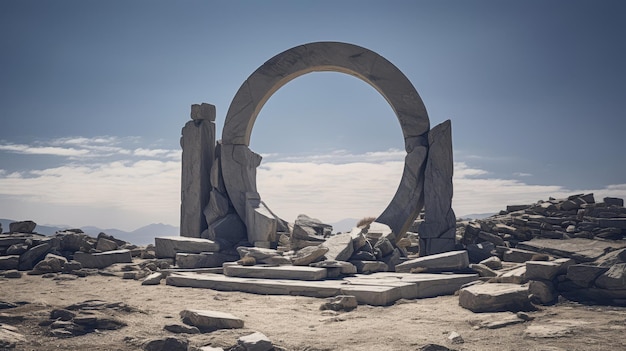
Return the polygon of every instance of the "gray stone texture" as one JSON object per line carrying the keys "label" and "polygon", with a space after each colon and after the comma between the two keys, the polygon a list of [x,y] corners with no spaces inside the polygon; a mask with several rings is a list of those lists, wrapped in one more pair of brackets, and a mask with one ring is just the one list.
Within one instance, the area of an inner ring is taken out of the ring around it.
{"label": "gray stone texture", "polygon": [[214,252],[218,252],[220,249],[219,245],[215,242],[207,239],[187,237],[181,237],[171,236],[169,237],[159,237],[155,238],[155,242],[156,256],[159,258],[175,258],[178,252],[189,253]]}
{"label": "gray stone texture", "polygon": [[461,251],[456,251],[448,252],[427,256],[421,257],[407,261],[396,266],[396,272],[410,273],[413,270],[419,270],[425,272],[437,272],[462,270],[468,268],[469,262],[467,251],[463,250]]}
{"label": "gray stone texture", "polygon": [[81,263],[83,268],[104,268],[116,263],[132,263],[132,258],[130,250],[124,249],[120,249],[122,250],[117,250],[91,254],[78,251],[74,255],[74,260]]}
{"label": "gray stone texture", "polygon": [[53,246],[48,242],[38,245],[33,247],[20,256],[18,268],[20,270],[29,270],[33,268],[35,264],[45,257],[45,256],[50,250]]}
{"label": "gray stone texture", "polygon": [[193,120],[186,123],[182,130],[181,144],[182,150],[181,205],[181,226],[180,230],[181,236],[194,237],[199,237],[208,225],[203,214],[204,210],[208,203],[211,190],[210,175],[211,168],[214,161],[216,133],[215,128],[215,108],[207,104],[193,105],[191,116]]}
{"label": "gray stone texture", "polygon": [[244,321],[228,313],[208,310],[202,310],[188,309],[180,312],[180,315],[184,323],[190,325],[197,327],[201,330],[232,329],[244,328]]}
{"label": "gray stone texture", "polygon": [[246,201],[245,206],[246,214],[245,221],[247,229],[248,239],[249,243],[264,242],[273,242],[277,241],[277,221],[269,209],[261,199],[259,194],[255,192],[248,192],[246,195]]}
{"label": "gray stone texture", "polygon": [[522,286],[515,284],[478,284],[461,289],[459,295],[459,303],[461,307],[471,310],[473,312],[490,312],[513,311],[517,311],[525,309],[529,305],[528,294],[528,287]]}
{"label": "gray stone texture", "polygon": [[353,239],[350,233],[345,233],[343,234],[339,234],[332,236],[325,241],[321,246],[329,249],[325,255],[328,260],[344,261],[348,261],[352,255],[354,251],[353,245],[352,241]]}
{"label": "gray stone texture", "polygon": [[428,134],[429,147],[424,180],[424,221],[420,225],[418,231],[420,238],[420,255],[430,255],[453,250],[455,245],[456,223],[456,217],[452,208],[453,186],[452,182],[453,172],[453,160],[451,126],[451,121],[447,120],[431,129]]}
{"label": "gray stone texture", "polygon": [[237,341],[238,345],[242,347],[246,351],[269,351],[274,349],[273,345],[269,338],[265,335],[259,332],[254,332],[254,333],[247,335],[239,337]]}
{"label": "gray stone texture", "polygon": [[23,221],[13,222],[9,224],[9,232],[12,233],[33,233],[37,225],[35,222],[28,220],[27,221]]}

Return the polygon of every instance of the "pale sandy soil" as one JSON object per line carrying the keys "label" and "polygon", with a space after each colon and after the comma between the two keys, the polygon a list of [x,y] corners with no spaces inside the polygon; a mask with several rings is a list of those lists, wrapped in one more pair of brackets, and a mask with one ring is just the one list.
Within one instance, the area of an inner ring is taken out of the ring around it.
{"label": "pale sandy soil", "polygon": [[[140,350],[142,342],[148,339],[176,335],[162,329],[167,324],[180,323],[179,311],[188,308],[228,312],[246,321],[244,329],[218,331],[196,335],[180,334],[196,346],[212,345],[226,348],[236,344],[237,337],[259,331],[268,336],[274,344],[288,350],[417,350],[429,343],[440,344],[458,350],[626,350],[626,308],[589,306],[566,302],[529,313],[535,320],[494,330],[473,328],[474,322],[505,317],[507,313],[475,314],[458,306],[458,297],[450,296],[407,301],[402,300],[389,307],[377,307],[361,305],[356,309],[330,318],[318,309],[325,299],[290,296],[267,296],[236,292],[221,292],[205,289],[181,288],[164,285],[143,286],[137,281],[107,276],[91,276],[70,281],[62,281],[26,275],[19,279],[0,279],[0,301],[16,302],[23,301],[30,303],[14,309],[7,309],[0,312],[25,316],[25,320],[17,321],[2,317],[0,323],[15,325],[26,338],[26,342],[19,344],[16,350]],[[106,331],[65,339],[46,336],[50,328],[37,325],[40,321],[48,319],[50,310],[91,299],[98,299],[110,302],[124,302],[140,312],[108,311],[113,315],[125,321],[128,326],[118,330]],[[536,328],[541,325],[566,326],[559,337],[533,338],[524,333],[530,325]],[[464,343],[455,345],[448,341],[448,336],[453,330],[464,338]]]}

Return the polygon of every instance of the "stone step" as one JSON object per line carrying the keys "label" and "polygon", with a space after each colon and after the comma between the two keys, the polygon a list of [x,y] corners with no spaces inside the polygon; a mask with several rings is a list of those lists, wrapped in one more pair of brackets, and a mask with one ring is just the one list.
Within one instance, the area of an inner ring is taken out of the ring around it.
{"label": "stone step", "polygon": [[457,290],[465,283],[478,279],[476,274],[413,274],[391,273],[376,273],[368,275],[360,275],[342,280],[309,281],[295,280],[232,277],[216,274],[203,274],[184,272],[173,272],[166,278],[166,284],[174,286],[204,288],[225,291],[237,291],[260,294],[275,295],[291,295],[315,297],[321,298],[339,295],[352,295],[356,297],[359,303],[380,306],[389,305],[401,298],[411,299],[453,294]]}
{"label": "stone step", "polygon": [[324,268],[320,268],[304,266],[291,266],[287,265],[279,266],[264,266],[260,265],[250,266],[243,266],[236,263],[225,263],[223,266],[223,274],[230,277],[253,278],[276,279],[302,280],[309,281],[324,280],[327,276],[327,270]]}

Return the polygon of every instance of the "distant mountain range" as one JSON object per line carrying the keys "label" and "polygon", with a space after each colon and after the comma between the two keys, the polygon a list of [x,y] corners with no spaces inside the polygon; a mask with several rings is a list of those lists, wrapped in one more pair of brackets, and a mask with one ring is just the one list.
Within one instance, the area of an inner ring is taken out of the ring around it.
{"label": "distant mountain range", "polygon": [[[105,229],[92,226],[79,227],[83,232],[91,236],[96,237],[99,233],[103,232],[116,238],[138,245],[154,244],[154,238],[161,236],[179,236],[179,228],[177,227],[160,223],[158,224],[150,224],[130,232],[125,231],[113,228]],[[74,227],[64,225],[62,226],[53,226],[39,225],[39,223],[35,229],[36,233],[47,235],[52,235],[59,231],[74,228]],[[15,222],[15,220],[5,219],[0,219],[2,226],[4,232],[8,232],[10,223]]]}

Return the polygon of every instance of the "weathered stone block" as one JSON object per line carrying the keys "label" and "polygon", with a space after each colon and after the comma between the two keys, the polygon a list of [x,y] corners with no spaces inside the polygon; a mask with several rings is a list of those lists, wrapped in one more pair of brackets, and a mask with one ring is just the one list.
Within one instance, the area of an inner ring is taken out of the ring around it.
{"label": "weathered stone block", "polygon": [[523,310],[529,306],[528,291],[527,287],[514,284],[480,284],[461,289],[459,295],[459,303],[461,307],[471,310],[473,312],[488,312],[517,311]]}
{"label": "weathered stone block", "polygon": [[531,280],[529,284],[529,292],[532,296],[531,297],[531,301],[544,305],[553,304],[557,299],[559,294],[556,290],[554,285],[551,281],[539,280]]}
{"label": "weathered stone block", "polygon": [[216,115],[216,108],[214,105],[206,103],[199,104],[195,104],[191,105],[191,112],[190,116],[192,120],[204,120],[215,121]]}
{"label": "weathered stone block", "polygon": [[311,281],[318,280],[323,280],[327,276],[325,268],[321,268],[298,266],[277,266],[273,267],[257,266],[243,266],[236,264],[225,264],[223,268],[223,275],[234,277],[249,278],[282,279],[301,280],[307,280]]}
{"label": "weathered stone block", "polygon": [[349,233],[345,233],[332,236],[325,241],[321,246],[328,248],[328,251],[325,256],[329,260],[345,261],[349,260],[352,255],[354,250],[352,242],[352,237]]}
{"label": "weathered stone block", "polygon": [[99,238],[96,245],[96,250],[103,251],[109,251],[116,250],[118,249],[118,245],[114,241],[106,239],[107,238]]}
{"label": "weathered stone block", "polygon": [[36,223],[30,220],[26,220],[28,221],[23,221],[13,222],[9,224],[9,232],[12,233],[33,233],[37,225]]}
{"label": "weathered stone block", "polygon": [[590,287],[595,280],[599,276],[605,272],[610,268],[606,267],[601,267],[592,265],[582,264],[578,264],[574,265],[570,265],[567,270],[567,274],[566,277],[573,282],[581,287]]}
{"label": "weathered stone block", "polygon": [[618,263],[609,268],[609,270],[605,272],[601,275],[595,280],[595,285],[600,288],[614,290],[622,289],[626,289],[626,263]]}
{"label": "weathered stone block", "polygon": [[226,243],[229,245],[234,245],[242,241],[247,241],[247,231],[244,223],[236,213],[230,213],[209,225],[207,239],[215,241],[219,243]]}
{"label": "weathered stone block", "polygon": [[7,256],[0,256],[0,270],[8,270],[17,269],[19,264],[20,256],[18,255],[11,255]]}
{"label": "weathered stone block", "polygon": [[20,257],[18,269],[21,270],[29,270],[33,268],[35,264],[45,257],[45,256],[53,246],[49,243],[43,243],[33,247],[23,254]]}
{"label": "weathered stone block", "polygon": [[176,265],[180,268],[188,269],[195,268],[211,268],[220,267],[226,262],[230,262],[235,261],[239,258],[236,256],[227,255],[217,252],[206,252],[197,254],[193,253],[176,253]]}
{"label": "weathered stone block", "polygon": [[525,263],[526,261],[537,260],[547,260],[548,256],[547,255],[531,251],[513,248],[511,248],[504,252],[503,257],[504,261],[521,263]]}
{"label": "weathered stone block", "polygon": [[421,257],[396,265],[396,272],[401,272],[408,273],[413,269],[423,270],[425,272],[436,272],[460,270],[468,268],[469,262],[467,251],[463,250],[464,251],[456,251],[448,252],[427,256]]}
{"label": "weathered stone block", "polygon": [[388,267],[385,262],[375,261],[349,260],[357,269],[357,272],[365,274],[377,272],[384,272],[388,271]]}
{"label": "weathered stone block", "polygon": [[261,242],[271,242],[276,241],[277,226],[277,222],[269,208],[262,202],[258,193],[248,192],[246,195],[246,221],[245,219],[248,236],[248,240],[250,243]]}
{"label": "weathered stone block", "polygon": [[182,148],[181,206],[181,223],[180,230],[181,236],[194,237],[200,237],[201,233],[208,227],[203,211],[208,203],[211,190],[210,175],[215,153],[215,124],[210,119],[195,119],[187,123],[182,130],[181,144]]}
{"label": "weathered stone block", "polygon": [[265,335],[259,332],[255,332],[255,333],[239,337],[237,343],[247,351],[269,351],[274,349],[273,345],[269,338]]}
{"label": "weathered stone block", "polygon": [[608,205],[624,207],[624,199],[620,198],[612,197],[605,197],[603,200],[604,203]]}
{"label": "weathered stone block", "polygon": [[201,330],[232,329],[244,328],[244,321],[228,313],[208,310],[198,310],[190,309],[181,311],[180,315],[184,323],[190,325],[197,327]]}
{"label": "weathered stone block", "polygon": [[78,251],[74,255],[74,260],[81,263],[83,268],[104,268],[116,263],[132,263],[132,256],[130,250],[124,249],[120,249],[122,250],[117,250],[91,254]]}
{"label": "weathered stone block", "polygon": [[219,245],[215,242],[207,239],[187,237],[181,237],[172,236],[168,237],[159,237],[155,238],[155,253],[158,258],[175,258],[178,252],[189,253],[214,252],[218,252],[220,249]]}
{"label": "weathered stone block", "polygon": [[309,246],[298,250],[292,257],[291,255],[292,264],[296,266],[307,266],[312,263],[320,259],[330,250],[326,247],[320,246]]}
{"label": "weathered stone block", "polygon": [[570,265],[574,264],[574,260],[565,258],[566,259],[559,259],[552,261],[526,261],[526,278],[529,280],[550,280],[555,279],[556,275],[563,274],[567,274],[567,269]]}

